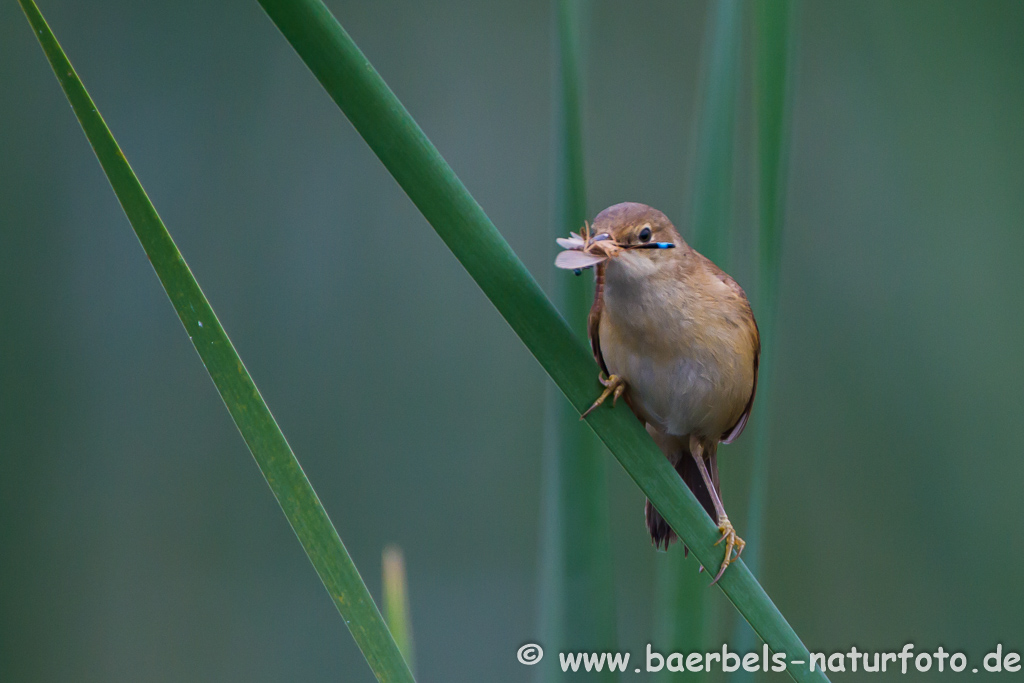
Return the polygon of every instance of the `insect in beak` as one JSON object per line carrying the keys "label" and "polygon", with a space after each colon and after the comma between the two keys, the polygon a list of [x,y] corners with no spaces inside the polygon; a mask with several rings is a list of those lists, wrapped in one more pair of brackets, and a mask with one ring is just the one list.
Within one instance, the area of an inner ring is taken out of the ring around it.
{"label": "insect in beak", "polygon": [[640,244],[625,245],[615,242],[608,233],[592,234],[589,224],[586,224],[580,234],[574,233],[568,238],[557,238],[557,243],[564,249],[556,258],[555,265],[560,268],[571,270],[578,276],[584,270],[588,269],[608,259],[616,256],[622,251],[634,249],[665,249],[674,248],[676,244],[669,242],[652,242]]}
{"label": "insect in beak", "polygon": [[572,270],[577,274],[598,264],[617,253],[621,248],[613,241],[608,233],[592,234],[589,224],[585,224],[580,234],[571,233],[569,238],[557,238],[557,242],[564,250],[558,256],[555,263],[557,267]]}

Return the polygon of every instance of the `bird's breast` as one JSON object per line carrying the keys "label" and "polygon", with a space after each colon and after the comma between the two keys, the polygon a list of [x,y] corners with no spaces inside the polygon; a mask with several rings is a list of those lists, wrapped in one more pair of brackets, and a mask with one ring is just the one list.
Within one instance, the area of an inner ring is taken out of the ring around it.
{"label": "bird's breast", "polygon": [[739,419],[752,391],[754,366],[749,332],[730,318],[732,313],[719,307],[732,305],[730,301],[701,303],[664,287],[661,292],[639,287],[626,289],[613,282],[606,283],[604,309],[599,328],[601,350],[609,371],[626,380],[632,405],[644,419],[666,433],[676,435],[692,434],[717,439]]}

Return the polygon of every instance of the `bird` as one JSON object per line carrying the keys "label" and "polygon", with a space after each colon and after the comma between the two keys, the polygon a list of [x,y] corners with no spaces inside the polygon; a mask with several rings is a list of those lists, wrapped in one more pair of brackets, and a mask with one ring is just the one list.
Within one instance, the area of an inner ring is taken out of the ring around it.
{"label": "bird", "polygon": [[[628,202],[605,208],[581,234],[557,241],[565,248],[555,265],[576,270],[596,268],[594,301],[588,317],[588,335],[604,390],[580,419],[612,397],[612,407],[621,396],[718,527],[726,555],[712,583],[716,583],[745,546],[728,517],[722,501],[717,462],[718,444],[734,442],[748,422],[756,392],[761,339],[749,300],[739,283],[686,243],[664,213],[644,204]],[[678,537],[648,499],[645,503],[645,520],[655,548],[666,549]]]}

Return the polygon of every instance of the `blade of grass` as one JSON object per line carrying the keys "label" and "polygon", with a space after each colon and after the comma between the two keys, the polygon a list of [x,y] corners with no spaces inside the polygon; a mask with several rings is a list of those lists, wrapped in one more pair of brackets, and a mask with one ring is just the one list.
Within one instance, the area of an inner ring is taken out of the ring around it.
{"label": "blade of grass", "polygon": [[[575,335],[472,196],[324,4],[318,0],[258,0],[265,11],[416,206],[576,409],[583,412],[599,393],[598,368],[581,339]],[[632,414],[626,409],[595,410],[587,421],[630,476],[702,562],[709,567],[722,560],[716,527]],[[827,681],[820,671],[810,672],[806,664],[789,664],[792,659],[808,661],[807,649],[743,562],[735,562],[717,584],[774,652],[787,654],[787,671],[797,681]]]}
{"label": "blade of grass", "polygon": [[384,614],[388,628],[395,640],[397,645],[410,669],[415,670],[413,639],[404,556],[398,545],[390,545],[384,548],[382,559],[382,577]]}
{"label": "blade of grass", "polygon": [[[665,654],[676,652],[690,653],[707,651],[705,634],[707,621],[708,587],[711,577],[707,572],[699,573],[696,560],[684,558],[683,547],[673,546],[665,553],[659,553],[655,560],[656,568],[655,638],[659,651]],[[693,682],[703,680],[706,673],[699,671],[671,672],[665,669],[655,675],[655,679],[661,681],[684,681]]]}
{"label": "blade of grass", "polygon": [[[550,513],[545,515],[541,624],[544,646],[553,652],[586,650],[615,651],[617,638],[614,582],[607,495],[606,459],[600,442],[554,385],[548,390],[544,455],[545,461],[544,502]],[[584,172],[581,103],[582,84],[581,15],[585,4],[579,0],[561,0],[555,5],[559,61],[556,125],[555,233],[548,238],[553,246],[555,237],[579,230],[587,216]],[[573,329],[583,334],[593,294],[592,277],[558,278],[553,286],[557,302]],[[537,668],[540,680],[552,680],[562,676],[553,663]],[[602,680],[617,680],[618,673],[608,670],[595,674]]]}
{"label": "blade of grass", "polygon": [[[739,87],[739,60],[742,37],[742,3],[738,0],[721,0],[712,4],[708,14],[698,102],[690,200],[694,246],[723,269],[730,270],[736,105]],[[710,580],[697,572],[695,562],[687,562],[682,552],[672,552],[657,565],[659,586],[663,587],[664,593],[659,592],[656,608],[656,623],[660,628],[661,641],[667,650],[681,652],[704,652],[708,595],[705,588]],[[705,672],[687,672],[683,674],[663,672],[660,679],[698,681],[706,677]]]}
{"label": "blade of grass", "polygon": [[[754,7],[755,55],[754,86],[757,156],[758,280],[756,295],[763,347],[761,356],[759,393],[761,397],[758,414],[753,416],[755,437],[752,463],[751,490],[746,531],[749,549],[744,556],[753,573],[760,569],[763,555],[762,542],[767,493],[769,446],[769,430],[772,414],[774,380],[776,325],[785,200],[791,83],[793,16],[792,0],[756,0]],[[746,624],[737,624],[734,641],[738,650],[745,651],[755,647],[755,635]],[[753,680],[754,674],[740,670],[733,675],[734,680]]]}
{"label": "blade of grass", "polygon": [[33,0],[19,0],[29,22],[147,256],[227,408],[309,558],[377,678],[383,682],[410,682],[414,679],[346,549],[287,442],[212,309],[118,145]]}
{"label": "blade of grass", "polygon": [[691,198],[693,246],[725,270],[731,247],[730,235],[733,179],[733,157],[742,19],[742,5],[740,0],[721,0],[711,4],[707,27],[708,41],[705,46],[704,65],[700,89],[701,110],[698,117],[693,170],[694,176]]}

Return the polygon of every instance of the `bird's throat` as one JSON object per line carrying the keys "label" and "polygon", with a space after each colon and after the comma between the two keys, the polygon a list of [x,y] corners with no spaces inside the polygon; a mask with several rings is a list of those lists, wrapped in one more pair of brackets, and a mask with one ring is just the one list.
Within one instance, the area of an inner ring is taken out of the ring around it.
{"label": "bird's throat", "polygon": [[686,290],[685,283],[678,276],[678,264],[671,259],[652,259],[645,252],[636,254],[626,253],[610,261],[606,268],[604,279],[604,311],[621,331],[641,343],[658,343],[658,337],[665,333],[672,334],[676,333],[682,320],[676,318],[685,317],[691,293]]}

